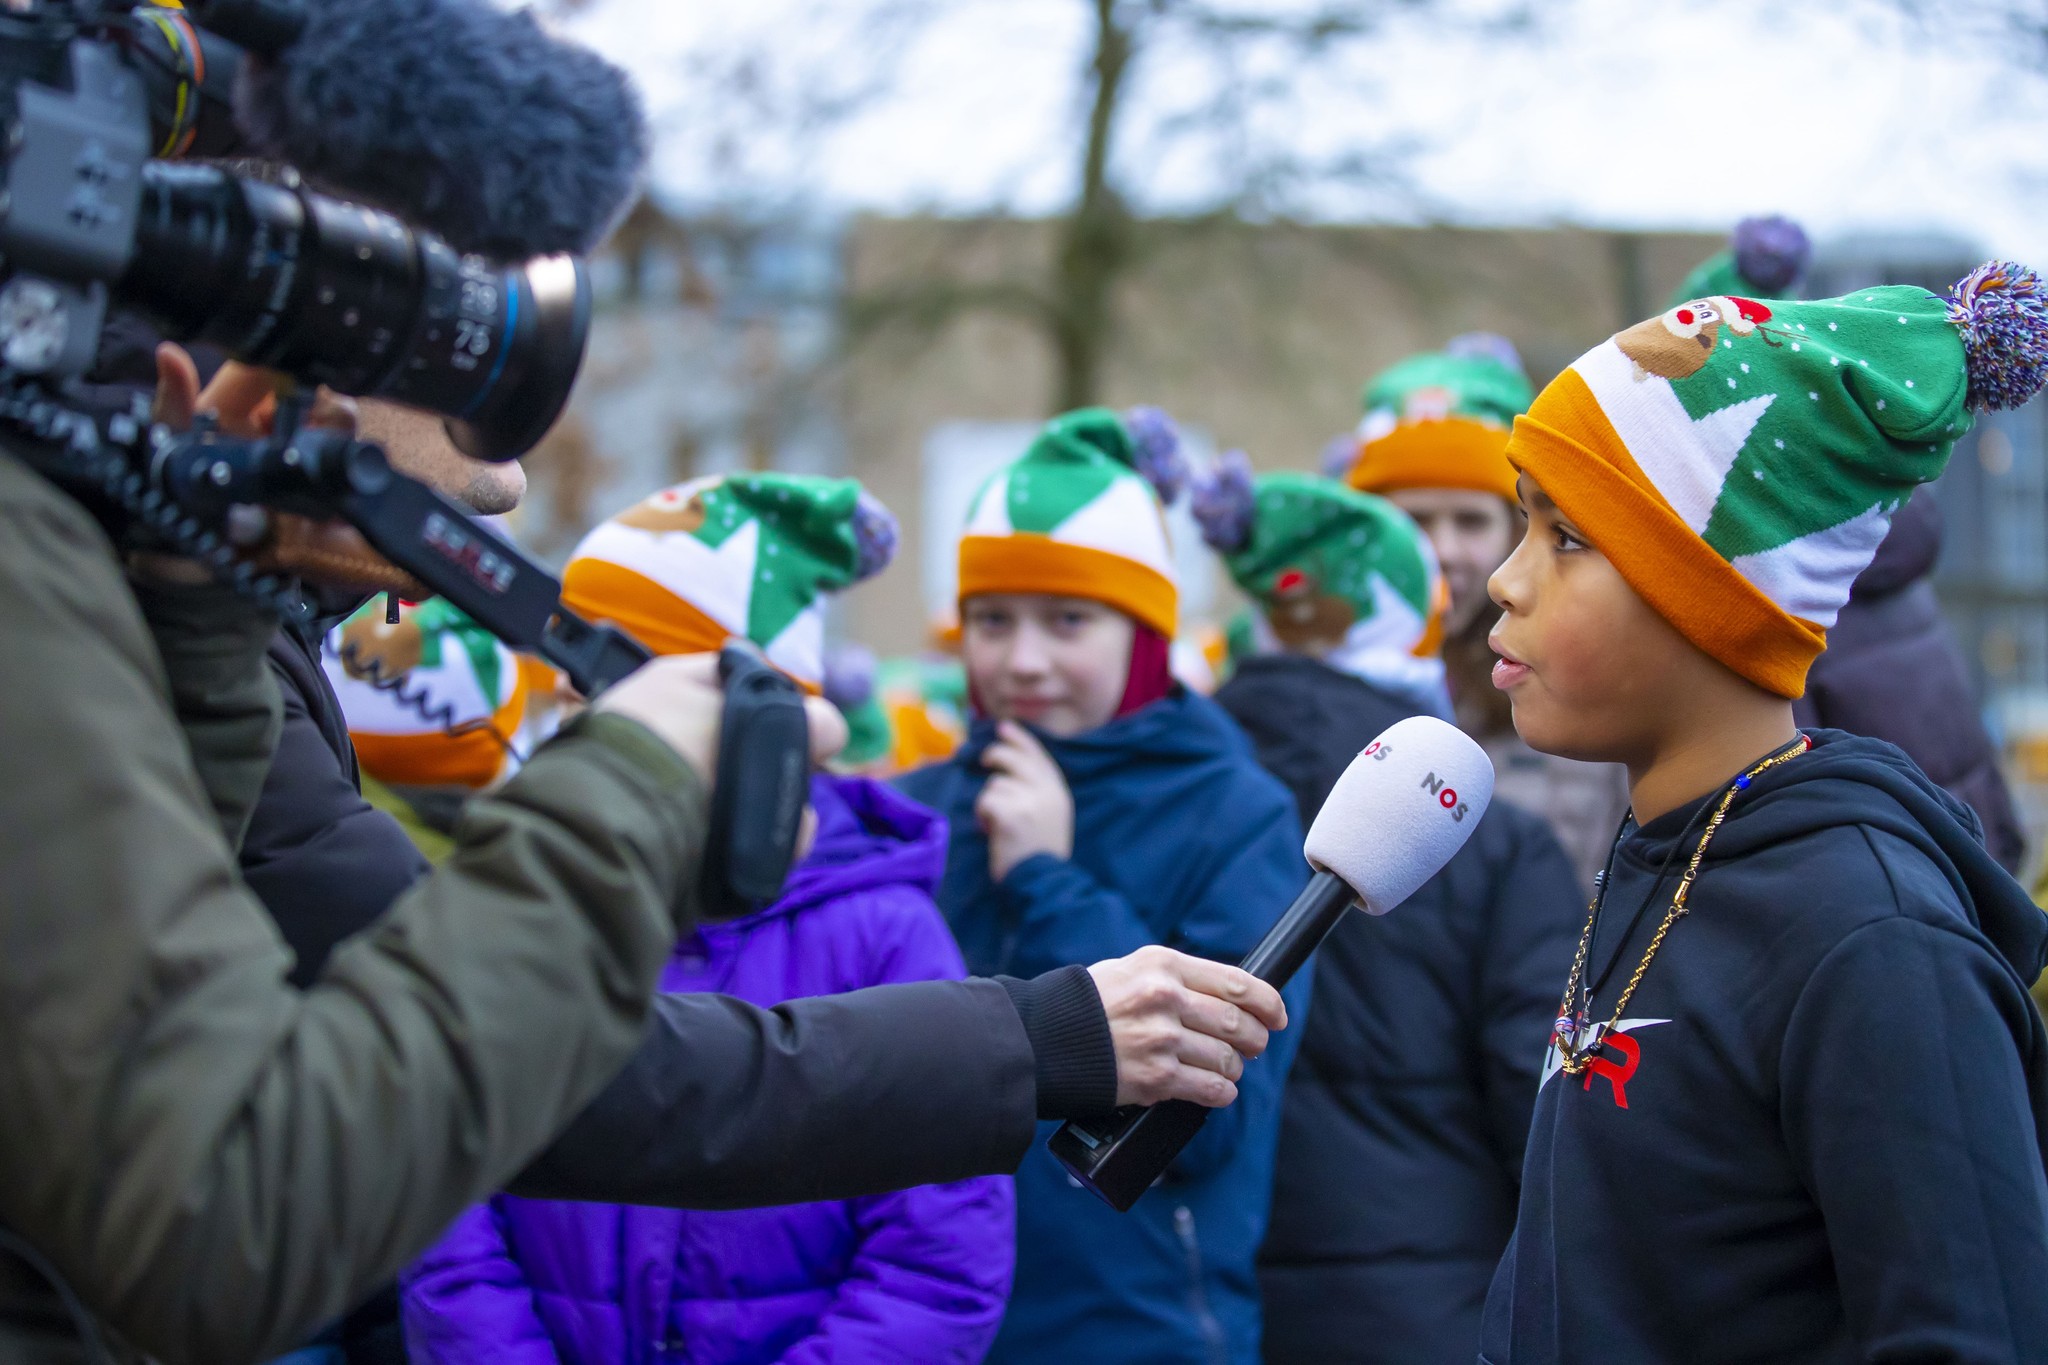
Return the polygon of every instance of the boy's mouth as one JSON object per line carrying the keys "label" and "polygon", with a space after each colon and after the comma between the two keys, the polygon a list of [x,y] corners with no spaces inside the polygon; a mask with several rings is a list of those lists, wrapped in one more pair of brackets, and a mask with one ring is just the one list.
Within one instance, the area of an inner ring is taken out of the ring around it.
{"label": "boy's mouth", "polygon": [[1503,691],[1510,691],[1532,675],[1533,670],[1501,645],[1497,635],[1490,635],[1488,645],[1499,657],[1492,670],[1491,680],[1495,687]]}

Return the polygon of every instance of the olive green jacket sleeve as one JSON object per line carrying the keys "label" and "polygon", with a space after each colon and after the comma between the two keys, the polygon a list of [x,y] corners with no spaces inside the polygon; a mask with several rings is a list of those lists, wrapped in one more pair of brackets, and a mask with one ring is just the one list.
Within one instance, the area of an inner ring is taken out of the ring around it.
{"label": "olive green jacket sleeve", "polygon": [[265,662],[265,652],[278,627],[276,615],[220,584],[174,585],[142,578],[130,583],[163,666],[172,705],[199,777],[230,846],[239,848],[269,769],[283,722],[282,700],[274,675]]}
{"label": "olive green jacket sleeve", "polygon": [[[336,953],[315,989],[287,985],[288,954],[236,867],[173,714],[163,666],[108,543],[88,517],[8,456],[0,459],[0,950],[0,1220],[34,1243],[120,1337],[169,1363],[256,1361],[290,1347],[422,1250],[455,1214],[516,1172],[616,1071],[639,1042],[655,977],[685,918],[705,823],[705,790],[692,771],[646,730],[602,715],[545,749],[500,793],[473,804],[451,863],[407,894],[379,927]],[[0,1359],[20,1352],[0,1323]]]}

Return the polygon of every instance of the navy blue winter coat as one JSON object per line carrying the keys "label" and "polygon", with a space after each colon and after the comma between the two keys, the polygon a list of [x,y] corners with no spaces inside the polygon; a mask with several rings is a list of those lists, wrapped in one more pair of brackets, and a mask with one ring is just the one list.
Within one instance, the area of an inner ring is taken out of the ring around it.
{"label": "navy blue winter coat", "polygon": [[[1072,789],[1077,817],[1072,859],[1032,856],[996,885],[973,807],[987,776],[978,763],[993,734],[983,722],[957,757],[901,778],[904,791],[948,816],[953,841],[938,901],[954,930],[971,973],[1027,974],[1121,956],[1153,942],[1233,962],[1255,944],[1308,880],[1293,799],[1257,764],[1242,733],[1213,701],[1180,692],[1078,738],[1042,738]],[[1099,1361],[1249,1365],[1259,1359],[1260,1316],[1255,1257],[1266,1223],[1283,1084],[1306,1019],[1310,976],[1304,971],[1285,993],[1292,1023],[1246,1071],[1237,1103],[1216,1113],[1163,1179],[1130,1213],[1118,1214],[1074,1183],[1038,1142],[1016,1173],[1018,1256],[1010,1309],[989,1360],[996,1362]]]}
{"label": "navy blue winter coat", "polygon": [[[1528,1143],[1518,1224],[1487,1301],[1481,1358],[1492,1365],[1560,1365],[1564,1362],[1999,1362],[2048,1360],[2048,1033],[2026,990],[2048,959],[2048,920],[1984,850],[1973,814],[1888,743],[1819,730],[1815,750],[1765,772],[1737,799],[1710,846],[1687,906],[1639,985],[1613,1038],[1577,1078],[1546,1066]],[[1591,1019],[1604,1023],[1662,920],[1718,792],[1633,830],[1617,851],[1587,969],[1596,985]]]}

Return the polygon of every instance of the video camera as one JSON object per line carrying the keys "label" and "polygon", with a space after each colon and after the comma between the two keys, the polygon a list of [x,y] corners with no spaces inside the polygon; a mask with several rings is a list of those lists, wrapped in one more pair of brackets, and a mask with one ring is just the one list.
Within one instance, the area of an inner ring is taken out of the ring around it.
{"label": "video camera", "polygon": [[386,398],[443,415],[458,447],[480,459],[511,459],[531,448],[559,416],[581,362],[592,301],[581,264],[560,256],[502,269],[376,209],[325,197],[294,183],[272,184],[221,168],[152,159],[158,154],[227,156],[243,151],[229,104],[247,40],[271,51],[288,47],[304,15],[294,0],[193,0],[185,7],[108,5],[99,0],[8,0],[0,9],[0,110],[6,109],[7,182],[0,204],[0,250],[8,271],[0,290],[0,361],[11,374],[75,379],[91,368],[109,301],[150,317],[175,339],[213,343],[239,359],[356,396]]}
{"label": "video camera", "polygon": [[[244,150],[234,107],[245,65],[287,54],[309,23],[308,0],[188,0],[136,5],[102,0],[0,0],[0,427],[18,438],[9,445],[53,480],[110,510],[132,541],[204,561],[222,579],[293,620],[314,615],[294,583],[248,564],[228,531],[238,509],[265,508],[351,523],[378,552],[516,648],[548,659],[588,697],[647,662],[649,651],[613,627],[585,622],[560,606],[560,581],[449,498],[393,469],[378,445],[303,425],[304,396],[284,401],[269,437],[231,438],[203,421],[181,433],[151,423],[145,393],[109,412],[87,384],[111,309],[141,313],[173,339],[210,342],[240,360],[354,396],[384,398],[441,415],[457,447],[478,459],[511,460],[533,447],[560,415],[581,362],[592,306],[587,274],[575,258],[555,254],[505,268],[378,209],[313,193],[288,168],[265,178],[160,157],[237,155]],[[728,695],[704,891],[712,913],[740,913],[778,895],[793,855],[807,787],[808,739],[800,690],[745,648],[728,648],[721,667]],[[449,0],[451,26],[518,23],[472,0]]]}

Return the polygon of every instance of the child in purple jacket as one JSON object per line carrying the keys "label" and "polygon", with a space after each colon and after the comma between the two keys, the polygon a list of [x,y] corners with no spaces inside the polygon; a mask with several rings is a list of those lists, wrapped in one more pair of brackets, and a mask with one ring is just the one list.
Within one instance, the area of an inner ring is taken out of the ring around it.
{"label": "child in purple jacket", "polygon": [[[1002,1320],[1014,1259],[1012,1182],[997,1176],[867,1198],[760,1210],[699,1212],[497,1198],[469,1212],[405,1277],[404,1316],[411,1358],[426,1365],[488,1360],[513,1365],[616,1365],[674,1361],[710,1364],[980,1361]],[[661,652],[692,652],[744,634],[798,680],[815,681],[823,669],[818,597],[880,568],[893,544],[893,527],[850,481],[749,474],[687,484],[660,494],[592,532],[567,570],[565,601],[587,617],[615,620]],[[961,957],[932,899],[946,860],[947,828],[939,815],[868,779],[818,775],[810,787],[817,837],[777,903],[740,921],[704,925],[679,943],[662,976],[662,990],[722,992],[762,1005],[891,982],[965,976]]]}

